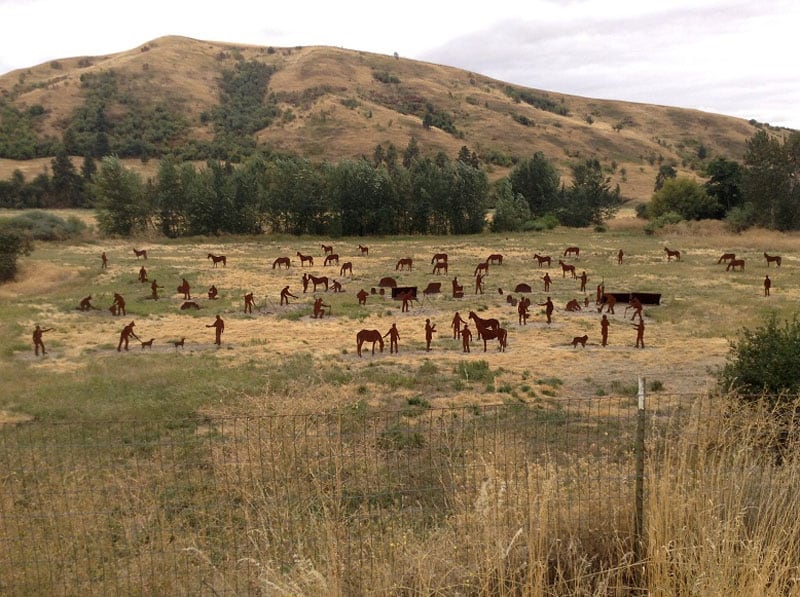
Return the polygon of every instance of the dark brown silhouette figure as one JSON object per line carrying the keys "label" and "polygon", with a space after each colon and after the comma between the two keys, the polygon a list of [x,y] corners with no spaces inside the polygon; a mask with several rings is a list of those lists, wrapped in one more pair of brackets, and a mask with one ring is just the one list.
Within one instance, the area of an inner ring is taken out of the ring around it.
{"label": "dark brown silhouette figure", "polygon": [[601,344],[603,347],[607,346],[608,338],[609,321],[604,313],[600,321],[601,330]]}
{"label": "dark brown silhouette figure", "polygon": [[185,337],[183,337],[179,340],[176,340],[172,341],[172,342],[175,347],[176,351],[176,353],[178,348],[184,349],[185,347]]}
{"label": "dark brown silhouette figure", "polygon": [[432,274],[448,274],[448,261],[437,261],[433,267]]}
{"label": "dark brown silhouette figure", "polygon": [[375,344],[378,343],[380,348],[380,352],[383,353],[384,346],[383,337],[378,330],[367,330],[363,329],[356,334],[357,347],[357,353],[360,358],[362,355],[362,347],[365,342],[372,342],[372,353],[374,356],[375,350]]}
{"label": "dark brown silhouette figure", "polygon": [[358,300],[358,304],[361,305],[366,305],[366,301],[369,294],[362,288],[356,295]]}
{"label": "dark brown silhouette figure", "polygon": [[340,282],[334,279],[331,283],[331,290],[334,294],[335,293],[343,292],[343,288]]}
{"label": "dark brown silhouette figure", "polygon": [[347,261],[343,263],[340,268],[340,276],[344,276],[348,274],[348,272],[352,280],[353,275],[352,262]]}
{"label": "dark brown silhouette figure", "polygon": [[218,290],[215,285],[212,284],[208,291],[208,299],[213,300],[215,300],[218,296]]}
{"label": "dark brown silhouette figure", "polygon": [[281,268],[281,266],[285,266],[286,269],[289,269],[290,265],[290,261],[289,257],[283,256],[275,259],[272,265],[272,269]]}
{"label": "dark brown silhouette figure", "polygon": [[398,298],[402,301],[401,308],[401,312],[409,312],[410,301],[415,300],[415,298],[412,292],[408,291],[409,292],[404,292],[399,294],[397,298]]}
{"label": "dark brown silhouette figure", "polygon": [[470,345],[472,338],[472,334],[467,324],[460,330],[460,334],[462,341],[463,352],[467,353],[471,352],[470,349]]}
{"label": "dark brown silhouette figure", "polygon": [[617,256],[617,261],[618,265],[621,265],[623,262],[624,253],[622,249],[619,249]]}
{"label": "dark brown silhouette figure", "polygon": [[496,330],[500,328],[499,320],[495,318],[489,318],[487,319],[481,318],[473,311],[469,311],[468,318],[474,321],[476,328],[478,339],[481,339],[485,330]]}
{"label": "dark brown silhouette figure", "polygon": [[87,311],[93,309],[98,309],[91,304],[92,296],[90,295],[83,298],[80,302],[78,308],[81,311]]}
{"label": "dark brown silhouette figure", "polygon": [[37,322],[33,331],[32,336],[34,347],[35,355],[38,356],[39,354],[39,350],[41,347],[42,356],[47,355],[46,351],[45,346],[43,342],[43,334],[53,330],[53,328],[41,328]]}
{"label": "dark brown silhouette figure", "polygon": [[369,251],[368,246],[363,246],[359,244],[358,247],[361,256],[368,256]]}
{"label": "dark brown silhouette figure", "polygon": [[105,252],[102,252],[101,257],[101,269],[107,269],[108,265],[108,260]]}
{"label": "dark brown silhouette figure", "polygon": [[306,293],[308,289],[309,280],[308,276],[305,272],[301,278],[303,289],[303,293]]}
{"label": "dark brown silhouette figure", "polygon": [[152,338],[146,341],[141,341],[141,350],[143,350],[146,348],[148,348],[152,350],[152,346],[154,341],[154,338]]}
{"label": "dark brown silhouette figure", "polygon": [[507,345],[507,330],[504,328],[499,328],[495,329],[485,329],[481,330],[480,335],[484,344],[484,352],[487,352],[487,340],[497,339],[499,343],[499,348],[503,353]]}
{"label": "dark brown silhouette figure", "polygon": [[447,263],[448,261],[448,257],[447,253],[436,253],[432,255],[431,264],[442,262]]}
{"label": "dark brown silhouette figure", "polygon": [[478,294],[482,294],[484,293],[483,286],[483,277],[485,277],[481,274],[477,274],[475,277],[475,293]]}
{"label": "dark brown silhouette figure", "polygon": [[520,283],[515,286],[514,291],[514,292],[521,293],[530,293],[532,292],[532,288],[529,284],[525,283]]}
{"label": "dark brown silhouette figure", "polygon": [[126,305],[125,300],[119,293],[114,293],[114,297],[112,305],[113,310],[112,313],[119,315],[126,315]]}
{"label": "dark brown silhouette figure", "polygon": [[227,259],[225,255],[215,255],[211,253],[208,253],[207,258],[211,260],[214,268],[221,262],[224,268],[226,265]]}
{"label": "dark brown silhouette figure", "polygon": [[133,251],[137,259],[142,256],[146,261],[147,257],[147,250],[139,250],[133,247]]}
{"label": "dark brown silhouette figure", "polygon": [[306,262],[307,263],[311,266],[313,266],[314,262],[313,261],[313,256],[307,255],[309,256],[301,254],[299,251],[295,254],[300,258],[301,262],[301,267],[305,266]]}
{"label": "dark brown silhouette figure", "polygon": [[538,262],[538,266],[541,268],[543,264],[546,264],[549,269],[551,262],[551,257],[548,255],[540,255],[537,253],[533,256]]}
{"label": "dark brown silhouette figure", "polygon": [[765,252],[764,251],[764,256],[766,260],[768,268],[771,262],[772,263],[776,263],[776,266],[779,267],[781,266],[781,260],[782,262],[781,256],[777,255],[769,255]]}
{"label": "dark brown silhouette figure", "polygon": [[613,294],[606,294],[604,293],[601,298],[601,302],[598,311],[601,314],[605,306],[607,313],[616,314],[614,309],[617,299]]}
{"label": "dark brown silhouette figure", "polygon": [[328,312],[330,315],[331,306],[324,303],[322,298],[318,298],[314,301],[313,308],[313,318],[324,318],[325,314],[325,309],[322,307],[328,308]]}
{"label": "dark brown silhouette figure", "polygon": [[413,259],[409,258],[402,258],[397,261],[396,270],[401,270],[408,269],[408,271],[412,271],[413,265]]}
{"label": "dark brown silhouette figure", "polygon": [[185,301],[180,305],[180,310],[187,310],[192,309],[199,310],[200,306],[197,302],[193,301]]}
{"label": "dark brown silhouette figure", "polygon": [[562,277],[565,277],[568,271],[573,279],[577,278],[574,265],[568,264],[559,259],[559,264],[562,269]]}
{"label": "dark brown silhouette figure", "polygon": [[545,302],[537,305],[544,306],[548,325],[551,323],[551,319],[554,307],[550,296],[548,296]]}
{"label": "dark brown silhouette figure", "polygon": [[158,289],[163,289],[163,286],[158,285],[156,279],[154,279],[151,284],[151,298],[154,300],[158,300]]}
{"label": "dark brown silhouette figure", "polygon": [[726,253],[722,254],[718,260],[718,264],[719,264],[724,261],[727,262],[732,260],[736,258],[736,257],[735,253],[729,252],[730,253]]}
{"label": "dark brown silhouette figure", "polygon": [[453,338],[456,339],[459,335],[461,331],[461,325],[467,322],[461,318],[459,312],[456,312],[453,318],[451,325],[453,329]]}
{"label": "dark brown silhouette figure", "polygon": [[522,297],[519,301],[517,306],[519,325],[526,325],[529,314],[529,310],[530,300],[526,297]]}
{"label": "dark brown silhouette figure", "polygon": [[640,318],[638,323],[631,325],[637,330],[636,345],[635,347],[645,349],[644,338],[645,325],[642,318]]}
{"label": "dark brown silhouette figure", "polygon": [[503,261],[503,255],[499,254],[491,254],[487,259],[486,263],[489,264],[497,264],[502,265]]}
{"label": "dark brown silhouette figure", "polygon": [[579,303],[576,299],[571,299],[573,300],[568,301],[565,307],[566,311],[573,312],[581,311],[582,309]]}
{"label": "dark brown silhouette figure", "polygon": [[458,284],[457,276],[452,279],[452,290],[453,298],[463,298],[464,294],[463,285]]}
{"label": "dark brown silhouette figure", "polygon": [[183,294],[184,300],[191,300],[190,286],[187,280],[183,277],[181,285],[177,287],[177,291]]}
{"label": "dark brown silhouette figure", "polygon": [[215,328],[215,344],[220,347],[221,343],[221,336],[224,330],[225,325],[223,319],[217,313],[215,320],[212,324],[207,325],[204,327],[211,328]]}
{"label": "dark brown silhouette figure", "polygon": [[148,281],[148,275],[146,269],[142,266],[139,271],[138,276],[138,280],[142,283]]}
{"label": "dark brown silhouette figure", "polygon": [[308,281],[313,284],[313,292],[317,292],[317,285],[324,285],[326,292],[329,288],[329,279],[325,276],[317,277],[313,275],[309,274],[307,277]]}
{"label": "dark brown silhouette figure", "polygon": [[430,319],[426,319],[425,330],[426,347],[426,351],[431,351],[431,346],[433,334],[436,330],[435,324],[430,324]]}
{"label": "dark brown silhouette figure", "polygon": [[573,255],[577,258],[578,258],[580,254],[580,250],[579,247],[575,246],[571,246],[566,248],[563,254],[564,258],[568,256]]}
{"label": "dark brown silhouette figure", "polygon": [[572,343],[573,348],[576,348],[579,343],[584,349],[588,340],[588,335],[584,335],[584,336],[577,337],[577,336],[573,338]]}
{"label": "dark brown silhouette figure", "polygon": [[771,282],[771,281],[768,275],[766,275],[763,283],[764,287],[764,296],[770,296]]}
{"label": "dark brown silhouette figure", "polygon": [[120,337],[117,349],[119,353],[124,344],[124,350],[128,351],[129,347],[129,342],[130,336],[140,341],[142,340],[134,333],[133,329],[135,326],[135,322],[131,321],[128,325],[124,326],[120,334]]}
{"label": "dark brown silhouette figure", "polygon": [[333,246],[331,245],[327,245],[321,244],[321,249],[323,250],[323,254],[326,255],[333,254]]}
{"label": "dark brown silhouette figure", "polygon": [[743,271],[745,266],[745,259],[735,259],[728,262],[726,269],[726,271],[733,269],[735,272],[737,268],[741,271]]}
{"label": "dark brown silhouette figure", "polygon": [[601,281],[601,284],[598,284],[596,288],[596,304],[599,305],[602,303],[602,299],[604,294],[604,285]]}
{"label": "dark brown silhouette figure", "polygon": [[391,327],[387,333],[383,335],[383,338],[389,337],[390,345],[390,353],[399,353],[398,342],[400,336],[395,323],[393,323]]}
{"label": "dark brown silhouette figure", "polygon": [[586,290],[586,286],[588,279],[588,277],[585,271],[582,271],[582,273],[580,277],[579,276],[580,282],[580,292],[585,292]]}
{"label": "dark brown silhouette figure", "polygon": [[395,279],[391,277],[384,277],[379,280],[378,286],[382,288],[393,288],[397,287],[397,283]]}
{"label": "dark brown silhouette figure", "polygon": [[545,273],[545,274],[542,278],[542,279],[544,283],[544,292],[549,292],[550,290],[552,281],[549,275],[549,273]]}
{"label": "dark brown silhouette figure", "polygon": [[474,271],[474,275],[478,275],[479,273],[488,274],[489,268],[489,263],[487,262],[482,262],[477,265]]}
{"label": "dark brown silhouette figure", "polygon": [[332,253],[328,255],[327,255],[324,260],[323,266],[326,266],[334,264],[339,264],[339,258],[338,254],[334,254]]}
{"label": "dark brown silhouette figure", "polygon": [[297,299],[298,297],[292,294],[289,290],[289,285],[287,285],[280,291],[280,305],[289,304],[289,297]]}
{"label": "dark brown silhouette figure", "polygon": [[422,290],[423,295],[437,294],[441,292],[441,282],[429,282],[425,289]]}
{"label": "dark brown silhouette figure", "polygon": [[251,292],[244,295],[244,313],[252,313],[252,309],[254,304],[254,294]]}
{"label": "dark brown silhouette figure", "polygon": [[638,316],[641,320],[642,316],[643,305],[640,300],[635,295],[630,299],[628,307],[626,307],[625,312],[626,314],[628,309],[633,309],[633,314],[630,320],[634,320]]}
{"label": "dark brown silhouette figure", "polygon": [[673,257],[678,261],[682,260],[681,259],[681,254],[679,250],[670,250],[669,248],[665,247],[664,249],[666,253],[668,261],[671,261]]}

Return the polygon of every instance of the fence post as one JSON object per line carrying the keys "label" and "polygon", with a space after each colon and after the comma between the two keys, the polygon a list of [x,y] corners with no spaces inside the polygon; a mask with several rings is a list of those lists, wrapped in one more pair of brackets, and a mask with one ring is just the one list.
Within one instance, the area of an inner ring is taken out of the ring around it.
{"label": "fence post", "polygon": [[638,401],[637,424],[635,447],[635,515],[634,538],[634,564],[638,568],[642,558],[644,518],[644,470],[645,460],[644,455],[645,449],[644,445],[645,439],[645,378],[639,375],[638,382]]}

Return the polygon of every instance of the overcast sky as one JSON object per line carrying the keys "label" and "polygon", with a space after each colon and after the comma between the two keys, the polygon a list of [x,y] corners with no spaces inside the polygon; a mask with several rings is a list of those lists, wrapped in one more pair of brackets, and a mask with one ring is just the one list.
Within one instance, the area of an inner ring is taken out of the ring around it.
{"label": "overcast sky", "polygon": [[543,0],[494,2],[411,0],[389,3],[371,0],[252,2],[248,0],[205,1],[137,0],[126,4],[93,0],[0,0],[0,74],[59,58],[126,51],[163,35],[182,35],[198,39],[267,46],[327,45],[411,58],[458,67],[515,84],[588,97],[634,101],[705,110],[800,129],[800,70],[797,66],[800,4],[797,0]]}

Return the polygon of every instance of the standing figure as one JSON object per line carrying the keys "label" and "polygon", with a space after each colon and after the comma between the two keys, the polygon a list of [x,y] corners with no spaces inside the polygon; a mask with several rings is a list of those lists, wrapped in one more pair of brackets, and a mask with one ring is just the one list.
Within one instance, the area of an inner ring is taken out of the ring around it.
{"label": "standing figure", "polygon": [[211,301],[212,300],[216,299],[218,295],[218,290],[215,285],[212,284],[208,291],[208,297]]}
{"label": "standing figure", "polygon": [[551,323],[551,318],[554,308],[552,301],[550,296],[548,296],[545,302],[537,305],[544,306],[548,325]]}
{"label": "standing figure", "polygon": [[464,328],[460,330],[460,334],[462,339],[463,352],[467,353],[471,352],[470,349],[470,343],[472,338],[472,334],[468,326],[465,323]]}
{"label": "standing figure", "polygon": [[368,296],[369,296],[367,292],[362,288],[356,295],[358,300],[358,304],[361,305],[366,305],[366,301]]}
{"label": "standing figure", "polygon": [[107,257],[105,252],[102,252],[101,257],[101,269],[107,269],[108,265],[108,262]]}
{"label": "standing figure", "polygon": [[215,328],[215,344],[220,347],[221,343],[221,336],[224,330],[225,325],[222,319],[218,313],[215,320],[212,324],[204,326],[210,328]]}
{"label": "standing figure", "polygon": [[252,292],[251,292],[244,295],[244,313],[252,313],[252,309],[254,302],[254,296]]}
{"label": "standing figure", "polygon": [[458,312],[456,312],[452,321],[451,326],[453,329],[453,339],[457,339],[461,331],[461,324],[465,324],[467,321],[463,320]]}
{"label": "standing figure", "polygon": [[609,321],[607,318],[606,314],[603,314],[600,324],[601,326],[601,344],[603,347],[607,346],[608,336]]}
{"label": "standing figure", "polygon": [[623,263],[623,259],[624,253],[622,249],[620,249],[618,253],[617,258],[618,265],[620,265]]}
{"label": "standing figure", "polygon": [[643,306],[640,300],[634,295],[630,300],[629,304],[629,308],[632,308],[634,312],[631,318],[632,321],[638,316],[640,320],[642,317]]}
{"label": "standing figure", "polygon": [[398,341],[400,337],[399,332],[396,327],[396,323],[393,323],[391,327],[387,333],[382,337],[384,338],[389,337],[390,343],[390,353],[399,353],[398,345]]}
{"label": "standing figure", "polygon": [[519,325],[527,325],[527,319],[529,315],[528,310],[529,303],[527,297],[522,297],[519,301],[517,307],[518,309]]}
{"label": "standing figure", "polygon": [[314,301],[313,308],[313,318],[323,318],[325,314],[323,307],[327,307],[330,311],[331,306],[324,303],[322,298],[319,298]]}
{"label": "standing figure", "polygon": [[430,324],[430,318],[426,319],[425,330],[426,347],[426,351],[430,351],[433,333],[436,331],[435,324]]}
{"label": "standing figure", "polygon": [[184,300],[191,300],[190,290],[190,286],[187,280],[183,277],[181,285],[178,290],[184,294]]}
{"label": "standing figure", "polygon": [[596,290],[596,304],[599,305],[602,303],[602,298],[604,294],[604,283],[601,282],[601,284],[598,284]]}
{"label": "standing figure", "polygon": [[148,281],[148,275],[146,270],[143,265],[139,270],[138,277],[139,281],[142,283]]}
{"label": "standing figure", "polygon": [[545,273],[545,275],[541,278],[544,282],[544,292],[548,292],[550,291],[551,281],[552,281],[549,275],[549,273]]}
{"label": "standing figure", "polygon": [[154,300],[158,300],[158,290],[159,288],[163,288],[163,286],[158,285],[156,279],[154,279],[151,284],[151,298]]}
{"label": "standing figure", "polygon": [[475,294],[483,294],[483,281],[484,275],[479,273],[477,273],[475,277]]}
{"label": "standing figure", "polygon": [[119,315],[126,315],[125,300],[120,294],[114,292],[114,299],[112,305],[112,313]]}
{"label": "standing figure", "polygon": [[636,348],[645,348],[644,341],[644,337],[645,325],[642,318],[640,316],[639,322],[631,325],[637,330],[636,344]]}
{"label": "standing figure", "polygon": [[117,349],[118,352],[120,352],[123,345],[126,351],[128,350],[129,340],[131,336],[139,341],[141,339],[134,333],[133,329],[135,325],[135,321],[131,321],[128,325],[124,326],[120,334],[120,337]]}
{"label": "standing figure", "polygon": [[280,291],[280,305],[286,304],[287,306],[289,303],[289,297],[298,298],[298,297],[292,294],[289,290],[289,285],[287,285]]}
{"label": "standing figure", "polygon": [[51,328],[42,329],[37,322],[34,330],[32,335],[34,347],[35,355],[38,356],[40,347],[42,351],[42,356],[47,355],[46,351],[45,346],[43,342],[43,333],[54,330]]}
{"label": "standing figure", "polygon": [[588,278],[588,277],[585,271],[582,271],[580,278],[580,291],[585,293],[586,289],[586,285]]}
{"label": "standing figure", "polygon": [[771,282],[771,281],[768,275],[766,275],[763,283],[764,287],[764,296],[770,296]]}

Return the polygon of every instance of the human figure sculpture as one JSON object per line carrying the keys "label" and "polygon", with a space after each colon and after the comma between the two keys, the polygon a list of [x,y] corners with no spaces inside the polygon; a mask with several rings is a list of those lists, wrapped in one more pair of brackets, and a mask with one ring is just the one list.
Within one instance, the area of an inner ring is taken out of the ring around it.
{"label": "human figure sculpture", "polygon": [[251,292],[244,295],[244,313],[252,313],[252,309],[254,304],[254,296],[252,292]]}
{"label": "human figure sculpture", "polygon": [[159,288],[163,288],[163,286],[158,285],[156,279],[154,279],[151,284],[151,298],[154,300],[158,300],[158,290]]}
{"label": "human figure sculpture", "polygon": [[596,304],[599,305],[601,304],[603,295],[604,295],[604,284],[602,283],[597,285],[596,290]]}
{"label": "human figure sculpture", "polygon": [[618,265],[621,265],[623,262],[624,253],[622,249],[619,249],[617,256],[617,261]]}
{"label": "human figure sculpture", "polygon": [[114,297],[112,305],[113,308],[112,313],[119,315],[126,315],[126,305],[125,300],[119,293],[114,293]]}
{"label": "human figure sculpture", "polygon": [[39,350],[41,347],[42,356],[47,355],[46,351],[45,346],[43,342],[43,334],[53,330],[53,328],[41,328],[39,324],[37,323],[34,330],[32,334],[33,341],[35,354],[37,357],[39,354]]}
{"label": "human figure sculpture", "polygon": [[183,277],[181,286],[178,287],[178,292],[182,292],[184,296],[184,300],[191,300],[190,290],[190,286],[187,280]]}
{"label": "human figure sculpture", "polygon": [[105,252],[102,252],[101,257],[101,269],[107,269],[108,265],[108,260]]}
{"label": "human figure sculpture", "polygon": [[139,270],[138,277],[139,281],[142,283],[148,281],[148,275],[146,270],[143,265]]}
{"label": "human figure sculpture", "polygon": [[581,311],[582,310],[580,305],[577,300],[578,299],[573,299],[569,301],[568,302],[565,307],[566,311],[573,312]]}
{"label": "human figure sculpture", "polygon": [[471,352],[470,349],[470,344],[472,339],[472,335],[471,331],[466,323],[463,328],[459,331],[462,339],[463,352],[467,353]]}
{"label": "human figure sculpture", "polygon": [[617,299],[613,294],[603,294],[601,298],[600,306],[598,312],[602,313],[604,306],[606,309],[607,313],[616,314],[614,309]]}
{"label": "human figure sculpture", "polygon": [[585,271],[582,271],[582,272],[579,278],[580,280],[580,291],[585,293],[586,289],[586,285],[588,278],[588,277]]}
{"label": "human figure sculpture", "polygon": [[402,302],[401,307],[401,312],[408,312],[409,310],[410,301],[414,299],[413,294],[409,291],[398,295]]}
{"label": "human figure sculpture", "polygon": [[383,335],[383,338],[389,337],[390,347],[390,353],[399,353],[398,342],[400,336],[395,323],[393,323],[391,327],[387,333]]}
{"label": "human figure sculpture", "polygon": [[280,305],[289,304],[289,297],[294,298],[299,298],[292,294],[289,290],[289,285],[287,285],[280,291]]}
{"label": "human figure sculpture", "polygon": [[457,277],[454,277],[452,281],[452,286],[453,298],[462,298],[464,295],[463,286],[458,283]]}
{"label": "human figure sculpture", "polygon": [[322,307],[325,307],[329,309],[328,313],[330,313],[331,306],[324,303],[322,298],[318,298],[314,301],[313,308],[313,318],[323,318],[325,315],[325,309]]}
{"label": "human figure sculpture", "polygon": [[644,322],[642,318],[640,318],[638,323],[632,324],[637,331],[636,344],[636,348],[645,348],[644,341],[644,336],[645,326]]}
{"label": "human figure sculpture", "polygon": [[132,321],[124,327],[121,332],[117,350],[119,353],[124,344],[124,350],[128,351],[129,347],[129,342],[130,336],[140,341],[142,340],[137,336],[133,330],[136,322]]}
{"label": "human figure sculpture", "polygon": [[630,298],[629,306],[626,309],[630,308],[634,310],[631,320],[633,320],[638,316],[641,320],[642,316],[643,305],[636,295]]}
{"label": "human figure sculpture", "polygon": [[215,328],[215,344],[220,347],[221,343],[221,336],[224,330],[225,325],[223,319],[217,313],[215,320],[212,324],[207,325],[204,327],[211,328]]}
{"label": "human figure sculpture", "polygon": [[362,288],[356,295],[358,302],[359,305],[366,305],[366,301],[369,294]]}
{"label": "human figure sculpture", "polygon": [[549,292],[550,290],[552,280],[551,279],[549,275],[549,273],[545,273],[545,275],[541,277],[544,283],[544,292]]}
{"label": "human figure sculpture", "polygon": [[92,297],[90,294],[82,299],[79,303],[78,309],[81,311],[87,311],[95,308],[91,303]]}
{"label": "human figure sculpture", "polygon": [[551,322],[551,319],[554,308],[552,301],[550,296],[548,296],[545,302],[537,305],[545,307],[545,312],[548,326]]}
{"label": "human figure sculpture", "polygon": [[334,293],[338,293],[343,292],[343,288],[341,283],[337,280],[332,280],[331,285],[331,291]]}
{"label": "human figure sculpture", "polygon": [[603,347],[607,346],[608,338],[609,321],[606,315],[603,313],[600,324],[601,328],[601,344]]}
{"label": "human figure sculpture", "polygon": [[306,273],[304,273],[301,279],[303,288],[303,293],[307,292],[310,279]]}
{"label": "human figure sculpture", "polygon": [[453,318],[451,325],[453,329],[453,339],[457,339],[461,331],[461,324],[465,324],[467,322],[461,318],[459,312],[456,312]]}
{"label": "human figure sculpture", "polygon": [[526,325],[529,314],[528,309],[530,302],[527,297],[522,297],[519,301],[517,306],[519,323],[521,325]]}
{"label": "human figure sculpture", "polygon": [[430,318],[426,319],[425,330],[426,347],[426,351],[431,351],[431,345],[433,334],[436,330],[435,324],[430,324]]}
{"label": "human figure sculpture", "polygon": [[475,293],[478,294],[482,294],[484,293],[483,288],[483,282],[484,274],[477,273],[475,277]]}
{"label": "human figure sculpture", "polygon": [[771,282],[771,281],[768,275],[766,275],[763,283],[764,287],[764,296],[770,296]]}
{"label": "human figure sculpture", "polygon": [[213,300],[217,299],[218,295],[218,290],[215,285],[212,284],[208,291],[208,299]]}

